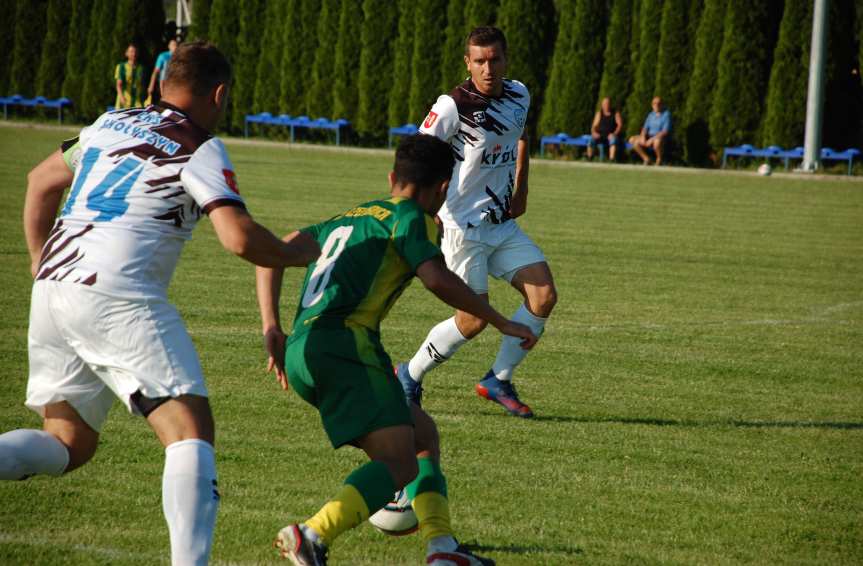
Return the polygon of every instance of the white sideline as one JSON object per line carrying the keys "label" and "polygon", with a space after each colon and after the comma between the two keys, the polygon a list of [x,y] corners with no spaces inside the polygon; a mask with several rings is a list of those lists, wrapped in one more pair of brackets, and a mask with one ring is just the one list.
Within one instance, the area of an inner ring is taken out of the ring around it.
{"label": "white sideline", "polygon": [[[670,166],[655,167],[632,164],[603,163],[557,160],[534,157],[531,161],[531,167],[541,167],[587,168],[617,170],[629,172],[653,174],[676,173],[690,174],[758,177],[757,173],[753,171],[726,169],[708,169],[692,167]],[[224,136],[218,136],[228,145],[278,148],[290,151],[324,151],[338,153],[349,153],[386,156],[392,155],[393,149],[363,148],[359,147],[285,142]],[[827,181],[861,183],[860,176],[814,174],[807,174],[779,171],[775,171],[771,177],[799,181]],[[15,128],[55,131],[76,134],[82,126],[71,126],[6,120],[0,122],[0,128]]]}

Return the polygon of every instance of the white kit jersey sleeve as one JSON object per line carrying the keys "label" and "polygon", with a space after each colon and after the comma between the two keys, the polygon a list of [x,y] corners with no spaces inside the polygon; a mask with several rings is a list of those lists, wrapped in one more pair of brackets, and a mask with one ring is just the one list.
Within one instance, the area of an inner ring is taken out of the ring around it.
{"label": "white kit jersey sleeve", "polygon": [[206,213],[218,206],[225,205],[244,206],[243,200],[239,195],[234,168],[221,141],[216,138],[212,138],[200,146],[194,153],[181,174],[181,179],[186,190],[202,210]]}
{"label": "white kit jersey sleeve", "polygon": [[440,95],[419,129],[420,133],[431,135],[449,143],[458,131],[459,125],[459,118],[457,106],[453,98],[448,95]]}

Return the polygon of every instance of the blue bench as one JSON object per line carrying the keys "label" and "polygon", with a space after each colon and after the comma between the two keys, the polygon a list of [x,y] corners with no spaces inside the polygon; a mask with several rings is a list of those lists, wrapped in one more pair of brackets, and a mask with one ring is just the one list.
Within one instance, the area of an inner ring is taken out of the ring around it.
{"label": "blue bench", "polygon": [[64,107],[72,105],[72,101],[68,98],[50,99],[40,96],[33,98],[26,98],[19,94],[17,94],[7,97],[0,97],[0,102],[3,106],[4,114],[4,119],[8,119],[8,106],[37,107],[56,108],[58,111],[58,122],[62,124],[62,112]]}
{"label": "blue bench", "polygon": [[403,126],[393,127],[389,128],[388,143],[388,148],[392,148],[392,144],[395,137],[415,135],[419,131],[417,126],[413,124],[404,124]]}
{"label": "blue bench", "polygon": [[[725,147],[723,153],[722,168],[726,167],[728,157],[765,158],[768,162],[774,158],[783,160],[785,170],[789,170],[791,159],[800,160],[804,159],[804,147],[799,147],[789,150],[785,150],[778,146],[771,146],[761,149],[748,144],[734,147]],[[859,150],[851,148],[841,152],[826,147],[821,150],[820,157],[822,161],[846,161],[848,165],[847,174],[851,176],[853,167],[853,160],[861,154]]]}
{"label": "blue bench", "polygon": [[[540,156],[544,158],[545,149],[546,145],[562,146],[589,147],[592,136],[587,134],[576,137],[572,137],[565,133],[559,133],[551,136],[545,136],[541,138],[540,149]],[[599,145],[599,155],[601,160],[605,160],[605,145]],[[628,142],[623,144],[626,150],[632,149],[632,145]]]}
{"label": "blue bench", "polygon": [[306,116],[293,117],[286,114],[275,116],[268,112],[263,112],[258,114],[246,115],[244,121],[244,136],[249,138],[249,124],[262,124],[286,127],[290,128],[290,141],[294,143],[296,129],[319,129],[335,131],[336,145],[340,145],[341,135],[341,129],[349,127],[350,123],[346,119],[328,120],[325,118],[320,118],[313,120]]}

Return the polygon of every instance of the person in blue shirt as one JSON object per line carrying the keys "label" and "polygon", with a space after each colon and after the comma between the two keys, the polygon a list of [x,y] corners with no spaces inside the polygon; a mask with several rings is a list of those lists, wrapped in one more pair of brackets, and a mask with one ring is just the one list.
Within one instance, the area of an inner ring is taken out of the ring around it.
{"label": "person in blue shirt", "polygon": [[171,39],[168,44],[168,50],[163,52],[158,55],[148,87],[148,93],[147,104],[152,103],[152,96],[155,89],[155,84],[158,76],[159,82],[159,91],[161,95],[164,80],[165,80],[168,64],[173,53],[178,45],[177,39]]}
{"label": "person in blue shirt", "polygon": [[652,111],[648,113],[643,126],[639,135],[631,137],[629,141],[638,155],[642,158],[645,165],[650,165],[650,158],[646,150],[652,149],[656,156],[656,165],[661,165],[663,156],[671,130],[671,115],[669,110],[665,108],[661,98],[657,96],[652,99]]}

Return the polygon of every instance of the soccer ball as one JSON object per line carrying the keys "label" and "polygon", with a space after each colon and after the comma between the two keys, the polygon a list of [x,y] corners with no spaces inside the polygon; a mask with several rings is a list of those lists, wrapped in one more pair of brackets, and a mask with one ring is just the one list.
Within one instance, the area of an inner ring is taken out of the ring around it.
{"label": "soccer ball", "polygon": [[395,494],[393,501],[387,504],[381,509],[369,517],[369,522],[377,529],[386,534],[394,536],[401,536],[410,534],[418,530],[418,520],[405,490],[401,490]]}
{"label": "soccer ball", "polygon": [[771,166],[767,163],[763,163],[758,167],[757,171],[759,175],[764,176],[770,176],[772,172],[772,170]]}

